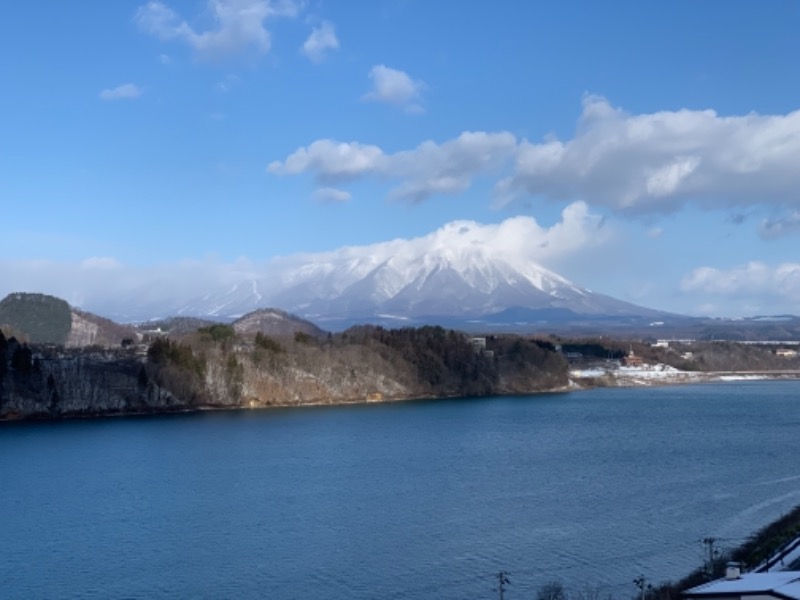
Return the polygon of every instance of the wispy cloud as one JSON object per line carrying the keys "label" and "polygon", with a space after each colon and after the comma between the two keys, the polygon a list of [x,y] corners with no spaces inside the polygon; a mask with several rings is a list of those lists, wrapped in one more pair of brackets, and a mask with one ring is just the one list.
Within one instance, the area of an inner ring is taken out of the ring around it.
{"label": "wispy cloud", "polygon": [[647,232],[648,237],[655,239],[662,237],[663,233],[663,229],[659,227],[652,227],[654,228],[650,228]]}
{"label": "wispy cloud", "polygon": [[240,86],[242,82],[240,77],[234,74],[228,74],[226,77],[216,83],[214,87],[216,91],[223,93],[227,93],[236,87]]}
{"label": "wispy cloud", "polygon": [[281,175],[292,175],[310,171],[322,183],[342,182],[369,176],[399,179],[400,183],[389,192],[392,198],[416,202],[420,202],[435,194],[458,194],[469,188],[475,176],[498,168],[513,155],[517,144],[514,136],[506,132],[491,134],[483,132],[465,132],[455,139],[441,144],[428,141],[409,151],[387,154],[379,147],[356,142],[344,143],[331,140],[318,140],[307,147],[299,148],[283,161],[275,161],[268,166],[269,172]]}
{"label": "wispy cloud", "polygon": [[99,94],[100,99],[108,101],[123,99],[134,99],[140,97],[143,93],[140,87],[131,83],[127,83],[115,87],[102,90]]}
{"label": "wispy cloud", "polygon": [[300,13],[301,2],[291,0],[207,0],[208,27],[202,29],[190,24],[164,2],[152,0],[138,8],[134,19],[141,30],[164,41],[179,41],[191,47],[200,59],[214,61],[249,52],[265,55],[271,48],[271,36],[265,25],[266,19],[279,17],[294,18]]}
{"label": "wispy cloud", "polygon": [[317,201],[327,203],[341,203],[348,202],[352,197],[350,193],[344,190],[332,187],[324,187],[316,190],[314,194],[314,197]]}
{"label": "wispy cloud", "polygon": [[325,20],[319,27],[314,27],[311,33],[301,48],[301,52],[313,62],[318,63],[322,62],[326,57],[330,50],[334,50],[339,48],[339,42],[333,24]]}
{"label": "wispy cloud", "polygon": [[759,227],[759,234],[762,239],[771,240],[788,235],[800,234],[800,210],[793,210],[787,214],[762,221]]}
{"label": "wispy cloud", "polygon": [[421,96],[426,86],[425,82],[413,80],[405,71],[390,68],[382,64],[374,66],[370,71],[369,76],[372,82],[372,89],[361,98],[366,101],[378,101],[398,106],[410,113],[420,113],[424,112],[421,102]]}
{"label": "wispy cloud", "polygon": [[729,269],[719,269],[705,266],[697,268],[683,278],[681,285],[682,291],[710,299],[709,305],[714,306],[713,300],[723,299],[727,306],[740,306],[747,307],[745,311],[734,309],[733,313],[766,314],[775,314],[781,312],[797,313],[797,306],[800,301],[800,263],[789,262],[772,266],[760,261],[751,261]]}

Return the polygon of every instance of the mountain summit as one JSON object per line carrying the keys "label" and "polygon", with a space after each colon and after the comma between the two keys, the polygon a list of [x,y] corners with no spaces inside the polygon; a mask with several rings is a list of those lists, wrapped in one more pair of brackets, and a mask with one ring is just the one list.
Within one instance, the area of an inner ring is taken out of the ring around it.
{"label": "mountain summit", "polygon": [[389,324],[428,322],[491,321],[508,317],[517,320],[564,320],[605,318],[654,318],[664,314],[594,293],[523,257],[525,253],[509,241],[498,238],[488,241],[482,237],[483,231],[470,222],[456,222],[418,240],[388,242],[364,248],[346,248],[335,252],[280,259],[271,263],[266,273],[256,276],[243,274],[240,278],[187,301],[176,312],[185,315],[231,319],[265,306],[279,307],[333,329],[356,322],[383,322]]}
{"label": "mountain summit", "polygon": [[570,209],[581,213],[565,218],[566,227],[542,229],[532,217],[515,217],[490,226],[471,221],[452,221],[430,234],[410,239],[397,239],[364,246],[350,246],[327,252],[292,255],[257,264],[244,258],[229,264],[214,262],[189,262],[148,271],[125,270],[112,263],[92,267],[104,283],[72,288],[64,295],[83,308],[127,323],[173,317],[190,317],[232,321],[262,308],[282,309],[332,331],[357,323],[377,323],[389,326],[435,323],[461,329],[481,329],[491,325],[517,331],[531,324],[608,322],[646,324],[674,316],[625,303],[581,287],[541,265],[566,253],[572,245],[584,245],[588,235],[602,237],[601,226],[580,206]]}

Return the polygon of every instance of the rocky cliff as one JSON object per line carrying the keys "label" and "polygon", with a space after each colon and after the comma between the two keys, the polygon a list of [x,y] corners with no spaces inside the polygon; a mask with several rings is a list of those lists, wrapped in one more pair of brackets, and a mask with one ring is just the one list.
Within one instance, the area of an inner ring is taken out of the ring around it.
{"label": "rocky cliff", "polygon": [[0,379],[0,419],[39,418],[53,418],[65,416],[90,416],[106,414],[161,412],[179,410],[187,407],[184,401],[169,391],[148,380],[144,364],[138,357],[120,352],[91,352],[42,348],[34,348],[26,358],[19,359],[19,349],[11,349],[12,354],[17,352],[17,359],[7,365]]}
{"label": "rocky cliff", "polygon": [[14,340],[0,339],[0,394],[0,420],[162,412],[202,409],[393,401],[421,397],[442,397],[535,392],[566,385],[566,365],[561,357],[531,341],[491,340],[496,350],[475,349],[468,337],[436,328],[416,330],[385,331],[368,329],[324,340],[294,336],[271,338],[261,335],[253,339],[195,335],[180,341],[158,338],[148,348],[138,347],[98,350],[23,345]]}

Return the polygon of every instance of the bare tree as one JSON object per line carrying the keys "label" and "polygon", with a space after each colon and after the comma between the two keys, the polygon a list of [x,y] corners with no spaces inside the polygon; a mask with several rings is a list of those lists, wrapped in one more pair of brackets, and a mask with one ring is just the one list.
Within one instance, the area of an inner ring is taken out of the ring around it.
{"label": "bare tree", "polygon": [[564,586],[560,581],[555,580],[544,584],[537,589],[536,600],[567,600],[567,595]]}

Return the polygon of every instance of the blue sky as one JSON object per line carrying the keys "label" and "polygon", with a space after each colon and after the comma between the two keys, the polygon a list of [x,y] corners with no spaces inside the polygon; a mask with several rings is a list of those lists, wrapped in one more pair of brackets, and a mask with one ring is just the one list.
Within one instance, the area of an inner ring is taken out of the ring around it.
{"label": "blue sky", "polygon": [[[458,219],[490,225],[523,215],[537,225],[519,235],[542,236],[542,252],[529,256],[582,286],[653,308],[718,316],[800,313],[800,112],[800,3],[795,0],[767,2],[475,2],[403,0],[166,0],[115,2],[20,2],[4,7],[6,27],[0,42],[3,82],[0,104],[0,195],[4,225],[0,245],[0,294],[25,288],[73,298],[77,287],[118,280],[130,272],[154,274],[207,263],[217,269],[255,268],[274,257],[425,236]],[[570,234],[546,237],[553,227]]]}

